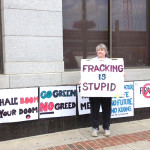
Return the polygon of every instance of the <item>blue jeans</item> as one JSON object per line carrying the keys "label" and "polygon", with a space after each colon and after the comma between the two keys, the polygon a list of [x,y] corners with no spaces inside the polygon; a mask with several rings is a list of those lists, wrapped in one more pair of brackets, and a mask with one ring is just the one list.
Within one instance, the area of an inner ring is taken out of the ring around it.
{"label": "blue jeans", "polygon": [[91,111],[91,118],[92,128],[98,129],[99,127],[100,120],[99,114],[100,104],[102,107],[102,111],[103,121],[102,119],[103,124],[102,126],[104,130],[109,130],[110,125],[111,111],[111,97],[91,97],[89,98],[91,107],[90,109]]}

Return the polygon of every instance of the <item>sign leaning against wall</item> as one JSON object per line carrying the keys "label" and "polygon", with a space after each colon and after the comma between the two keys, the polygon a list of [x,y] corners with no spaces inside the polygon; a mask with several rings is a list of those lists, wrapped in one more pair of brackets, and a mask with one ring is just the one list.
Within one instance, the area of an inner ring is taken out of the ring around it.
{"label": "sign leaning against wall", "polygon": [[[134,107],[133,90],[133,82],[124,82],[124,96],[122,97],[112,97],[111,116],[111,118],[116,118],[127,117],[134,116]],[[81,97],[80,94],[80,88],[81,87],[77,86],[78,96],[78,109],[79,115],[90,114],[90,105],[89,98],[87,97]],[[102,110],[100,107],[100,112],[102,112]]]}
{"label": "sign leaning against wall", "polygon": [[40,118],[46,118],[59,117],[68,116],[72,116],[76,115],[76,86],[52,86],[50,87],[40,87],[40,110],[39,114]]}
{"label": "sign leaning against wall", "polygon": [[26,121],[30,120],[34,120],[38,119],[38,88],[24,88],[20,89],[6,89],[0,90],[0,123],[15,122]]}
{"label": "sign leaning against wall", "polygon": [[150,107],[150,81],[134,81],[134,106],[135,108],[139,108]]}
{"label": "sign leaning against wall", "polygon": [[134,105],[133,90],[133,82],[124,82],[124,96],[122,97],[115,97],[117,98],[113,97],[112,100],[112,109],[111,118],[115,118],[126,117],[134,116]]}

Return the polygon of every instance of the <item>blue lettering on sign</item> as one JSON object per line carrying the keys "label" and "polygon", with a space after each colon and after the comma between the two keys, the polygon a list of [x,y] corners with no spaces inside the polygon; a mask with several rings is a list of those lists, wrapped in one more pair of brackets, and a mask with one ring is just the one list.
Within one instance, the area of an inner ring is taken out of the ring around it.
{"label": "blue lettering on sign", "polygon": [[125,97],[129,97],[129,92],[124,92],[125,96]]}
{"label": "blue lettering on sign", "polygon": [[130,90],[133,90],[133,84],[129,84],[131,85],[124,85],[124,89],[128,90],[126,89]]}
{"label": "blue lettering on sign", "polygon": [[127,98],[129,99],[121,99],[113,100],[112,102],[112,106],[126,105],[132,105],[133,103],[132,102],[132,98]]}
{"label": "blue lettering on sign", "polygon": [[47,91],[42,91],[41,94],[41,98],[43,99],[47,98],[51,98],[52,94],[52,92],[51,91],[45,92]]}
{"label": "blue lettering on sign", "polygon": [[51,98],[53,95],[54,98],[61,97],[67,97],[76,96],[76,90],[54,90],[53,92],[51,91],[42,91],[40,95],[42,99],[49,98]]}
{"label": "blue lettering on sign", "polygon": [[117,113],[117,108],[112,108],[112,113]]}
{"label": "blue lettering on sign", "polygon": [[106,74],[99,74],[99,80],[105,80],[106,78]]}
{"label": "blue lettering on sign", "polygon": [[118,109],[118,113],[122,112],[126,112],[131,111],[131,106],[127,106],[129,107],[119,107]]}

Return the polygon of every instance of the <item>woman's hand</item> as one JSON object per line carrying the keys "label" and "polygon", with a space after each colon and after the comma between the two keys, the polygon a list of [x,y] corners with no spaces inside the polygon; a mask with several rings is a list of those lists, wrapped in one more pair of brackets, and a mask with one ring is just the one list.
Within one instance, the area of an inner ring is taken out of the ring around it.
{"label": "woman's hand", "polygon": [[124,77],[126,77],[126,73],[124,71]]}

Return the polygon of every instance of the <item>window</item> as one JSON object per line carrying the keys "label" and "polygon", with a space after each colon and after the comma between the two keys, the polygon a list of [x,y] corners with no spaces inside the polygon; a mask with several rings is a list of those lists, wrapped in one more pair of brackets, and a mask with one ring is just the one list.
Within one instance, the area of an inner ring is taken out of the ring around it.
{"label": "window", "polygon": [[150,23],[149,8],[148,9],[149,4],[149,0],[113,0],[112,7],[113,12],[112,15],[112,32],[113,30],[112,36],[113,34],[112,41],[112,57],[120,57],[124,58],[125,66],[127,67],[148,66],[150,65],[149,58],[150,53],[149,52],[149,45],[150,39],[149,41],[150,36],[149,27]]}
{"label": "window", "polygon": [[[125,67],[138,67],[149,66],[150,64],[149,58],[150,54],[150,21],[150,4],[149,0],[63,0],[63,31],[64,59],[65,69],[80,69],[80,60],[83,58],[91,58],[96,56],[95,47],[100,43],[106,44],[110,50],[112,57],[119,58],[124,58],[125,63]],[[109,9],[113,10],[111,16],[109,16]],[[108,24],[109,20],[112,19],[112,24]],[[111,30],[112,40],[109,37]],[[109,48],[110,42],[113,48]],[[109,5],[110,1],[112,2],[112,5]]]}
{"label": "window", "polygon": [[108,1],[106,0],[63,0],[63,35],[64,55],[64,61],[65,69],[79,69],[80,67],[80,60],[83,58],[88,58],[95,57],[96,55],[96,51],[95,49],[98,44],[101,43],[108,45]]}

